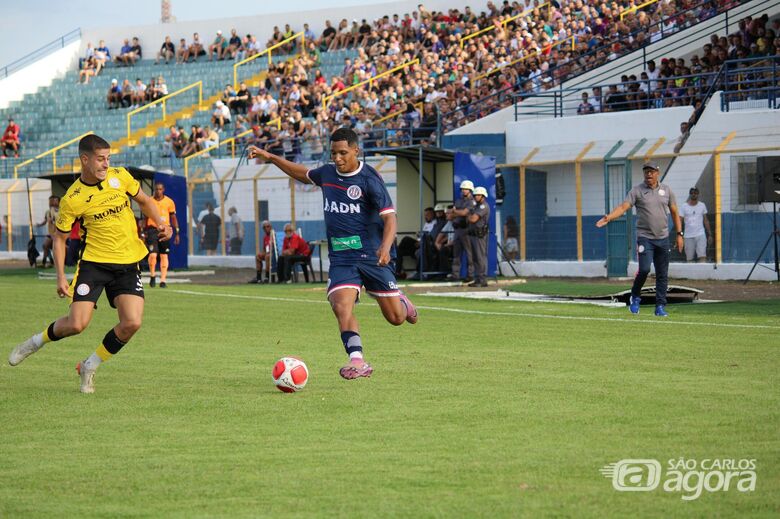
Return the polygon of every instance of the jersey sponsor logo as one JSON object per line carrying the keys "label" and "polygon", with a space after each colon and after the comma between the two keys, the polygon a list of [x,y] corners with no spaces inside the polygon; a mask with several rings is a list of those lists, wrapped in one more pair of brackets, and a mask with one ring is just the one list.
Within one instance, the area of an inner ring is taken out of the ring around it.
{"label": "jersey sponsor logo", "polygon": [[80,194],[80,187],[78,187],[72,191],[68,198],[73,198],[79,194]]}
{"label": "jersey sponsor logo", "polygon": [[356,185],[351,185],[347,190],[347,195],[350,199],[354,200],[358,200],[362,195],[362,191],[360,187]]}
{"label": "jersey sponsor logo", "polygon": [[114,177],[110,178],[108,182],[111,187],[115,188],[119,188],[121,184],[118,178],[117,178]]}
{"label": "jersey sponsor logo", "polygon": [[93,218],[94,221],[98,221],[121,214],[124,209],[129,206],[129,200],[125,200],[125,202],[121,205],[109,208],[101,212],[94,215]]}
{"label": "jersey sponsor logo", "polygon": [[326,198],[324,202],[324,211],[327,212],[343,214],[361,214],[360,204],[354,203],[348,203],[342,202],[330,201]]}
{"label": "jersey sponsor logo", "polygon": [[76,292],[81,296],[85,296],[90,293],[90,288],[86,283],[82,283],[77,286]]}
{"label": "jersey sponsor logo", "polygon": [[355,236],[341,237],[331,237],[331,244],[333,252],[339,251],[352,250],[358,250],[362,249],[362,241],[360,236],[354,235]]}

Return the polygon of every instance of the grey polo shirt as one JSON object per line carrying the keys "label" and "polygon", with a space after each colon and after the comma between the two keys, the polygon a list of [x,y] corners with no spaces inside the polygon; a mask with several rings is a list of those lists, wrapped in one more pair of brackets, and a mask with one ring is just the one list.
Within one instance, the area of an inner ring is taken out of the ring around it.
{"label": "grey polo shirt", "polygon": [[637,237],[643,237],[651,239],[663,239],[669,237],[669,229],[668,220],[670,213],[670,208],[672,204],[676,205],[676,199],[669,186],[661,183],[654,189],[650,188],[643,182],[631,188],[624,201],[636,208],[637,216]]}

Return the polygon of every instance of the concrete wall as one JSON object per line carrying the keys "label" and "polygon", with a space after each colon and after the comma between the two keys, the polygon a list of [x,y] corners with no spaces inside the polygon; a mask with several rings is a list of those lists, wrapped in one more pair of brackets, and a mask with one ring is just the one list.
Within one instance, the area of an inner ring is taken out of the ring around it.
{"label": "concrete wall", "polygon": [[64,75],[66,71],[76,66],[81,41],[75,41],[16,72],[0,81],[0,108],[7,108],[11,101],[21,100],[25,94],[35,93],[39,88],[50,85],[53,80]]}

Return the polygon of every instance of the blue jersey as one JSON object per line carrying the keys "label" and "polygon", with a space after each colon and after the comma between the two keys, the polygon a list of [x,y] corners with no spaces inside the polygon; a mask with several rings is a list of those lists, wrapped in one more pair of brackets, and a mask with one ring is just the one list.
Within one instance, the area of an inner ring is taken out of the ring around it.
{"label": "blue jersey", "polygon": [[[369,165],[361,161],[356,173],[341,174],[333,164],[327,164],[307,172],[308,178],[322,189],[324,213],[329,254],[332,264],[347,264],[362,260],[377,261],[376,252],[382,241],[385,224],[379,215],[395,212],[391,198],[380,175]],[[394,246],[390,252],[391,258],[395,258]]]}

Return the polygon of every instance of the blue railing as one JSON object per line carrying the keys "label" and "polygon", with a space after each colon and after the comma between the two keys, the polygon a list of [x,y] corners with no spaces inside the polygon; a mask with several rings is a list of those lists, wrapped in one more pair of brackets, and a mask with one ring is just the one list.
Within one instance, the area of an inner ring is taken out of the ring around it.
{"label": "blue railing", "polygon": [[81,38],[81,29],[78,28],[60,37],[19,59],[7,65],[0,69],[0,79],[6,78],[13,73],[59,49],[63,48],[67,45]]}
{"label": "blue railing", "polygon": [[780,57],[776,55],[735,60],[729,60],[724,63],[721,100],[721,111],[729,112],[732,108],[732,104],[741,108],[761,108],[776,109],[780,106],[777,101],[780,96]]}

